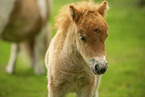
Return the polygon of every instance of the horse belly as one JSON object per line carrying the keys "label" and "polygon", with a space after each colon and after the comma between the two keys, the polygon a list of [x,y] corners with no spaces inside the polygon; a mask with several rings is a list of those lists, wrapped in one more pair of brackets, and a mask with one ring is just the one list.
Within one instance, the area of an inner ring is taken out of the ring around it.
{"label": "horse belly", "polygon": [[37,0],[16,0],[15,5],[8,22],[3,31],[1,34],[1,38],[4,40],[10,41],[17,42],[27,39],[34,37],[39,32],[40,32],[42,25],[43,20],[42,20],[39,7],[36,1]]}

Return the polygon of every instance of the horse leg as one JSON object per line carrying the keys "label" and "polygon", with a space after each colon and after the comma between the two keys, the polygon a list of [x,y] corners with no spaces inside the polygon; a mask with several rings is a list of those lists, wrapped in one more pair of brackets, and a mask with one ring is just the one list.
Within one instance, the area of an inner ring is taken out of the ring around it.
{"label": "horse leg", "polygon": [[52,82],[51,84],[51,80],[48,86],[48,90],[49,92],[48,97],[66,97],[66,89],[65,92],[62,86],[55,86]]}
{"label": "horse leg", "polygon": [[98,97],[98,89],[100,85],[101,81],[102,75],[97,75],[96,78],[96,83],[93,95],[92,97]]}
{"label": "horse leg", "polygon": [[41,45],[38,41],[36,42],[35,40],[34,50],[34,54],[32,59],[32,63],[33,65],[32,66],[34,70],[34,73],[38,75],[46,73],[45,72],[45,70],[43,64],[43,55],[42,50],[43,52],[43,46],[41,46]]}
{"label": "horse leg", "polygon": [[11,52],[10,59],[6,68],[6,72],[9,74],[12,74],[14,72],[16,59],[18,54],[19,48],[19,44],[15,43],[13,43],[11,47]]}
{"label": "horse leg", "polygon": [[92,85],[88,85],[82,88],[81,87],[81,91],[80,89],[78,93],[77,91],[77,97],[92,97],[94,88],[94,87],[93,83]]}
{"label": "horse leg", "polygon": [[29,53],[27,54],[31,57],[30,58],[31,67],[34,68],[34,58],[35,60],[34,55],[34,46],[35,42],[33,37],[32,39],[29,40],[25,43],[23,43],[24,47],[25,47],[27,52]]}
{"label": "horse leg", "polygon": [[34,53],[33,62],[34,66],[33,64],[34,73],[38,75],[45,73],[45,69],[43,64],[44,60],[44,56],[46,52],[46,50],[48,46],[48,44],[46,44],[47,40],[46,41],[47,37],[46,39],[47,35],[46,35],[48,31],[47,26],[48,25],[44,26],[42,30],[36,38],[35,36],[35,40],[34,43],[35,41],[34,46]]}

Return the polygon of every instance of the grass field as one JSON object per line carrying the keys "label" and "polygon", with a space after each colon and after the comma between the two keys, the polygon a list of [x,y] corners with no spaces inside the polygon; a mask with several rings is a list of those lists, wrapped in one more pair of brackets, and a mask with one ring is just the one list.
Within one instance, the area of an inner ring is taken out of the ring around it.
{"label": "grass field", "polygon": [[[110,7],[106,20],[109,26],[109,36],[106,41],[106,51],[107,55],[106,55],[109,66],[109,68],[105,75],[103,75],[102,81],[101,85],[99,89],[99,93],[100,97],[145,97],[145,6],[144,8],[140,8],[136,6],[136,4],[135,0],[108,0]],[[10,75],[6,74],[5,69],[7,63],[9,58],[10,48],[10,43],[4,42],[5,41],[0,41],[0,97],[47,97],[47,81],[46,74],[41,76],[38,76],[34,75],[32,70],[26,60],[20,57],[19,58],[16,64],[17,64],[16,71],[14,75]],[[52,15],[50,21],[53,27],[54,23],[54,17],[58,12],[59,9],[65,4],[77,1],[79,0],[53,0],[53,6]],[[67,97],[75,97],[72,93]],[[52,28],[53,35],[55,34],[55,30]],[[96,0],[100,2],[102,0]]]}

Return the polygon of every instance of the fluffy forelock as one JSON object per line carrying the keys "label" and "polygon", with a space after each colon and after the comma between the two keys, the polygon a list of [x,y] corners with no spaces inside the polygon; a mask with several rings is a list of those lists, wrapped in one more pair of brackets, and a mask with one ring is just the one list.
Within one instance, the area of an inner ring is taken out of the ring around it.
{"label": "fluffy forelock", "polygon": [[95,4],[93,1],[93,0],[88,1],[90,2],[84,1],[78,2],[75,4],[76,3],[68,4],[66,5],[61,8],[58,15],[56,16],[55,23],[56,21],[55,27],[59,28],[60,26],[61,28],[62,29],[67,29],[70,24],[72,21],[70,16],[69,7],[71,5],[75,6],[79,12],[83,13],[87,11],[97,11],[98,5],[99,4]]}

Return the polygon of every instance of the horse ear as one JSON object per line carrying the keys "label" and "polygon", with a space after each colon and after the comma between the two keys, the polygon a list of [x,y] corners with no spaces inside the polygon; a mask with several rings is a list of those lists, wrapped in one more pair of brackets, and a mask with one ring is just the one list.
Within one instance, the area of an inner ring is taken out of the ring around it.
{"label": "horse ear", "polygon": [[69,9],[71,18],[73,18],[71,19],[77,23],[79,20],[79,11],[76,9],[78,8],[76,8],[72,5],[70,5]]}
{"label": "horse ear", "polygon": [[105,16],[107,8],[108,9],[109,9],[108,2],[107,1],[103,1],[99,6],[97,10],[102,16]]}

